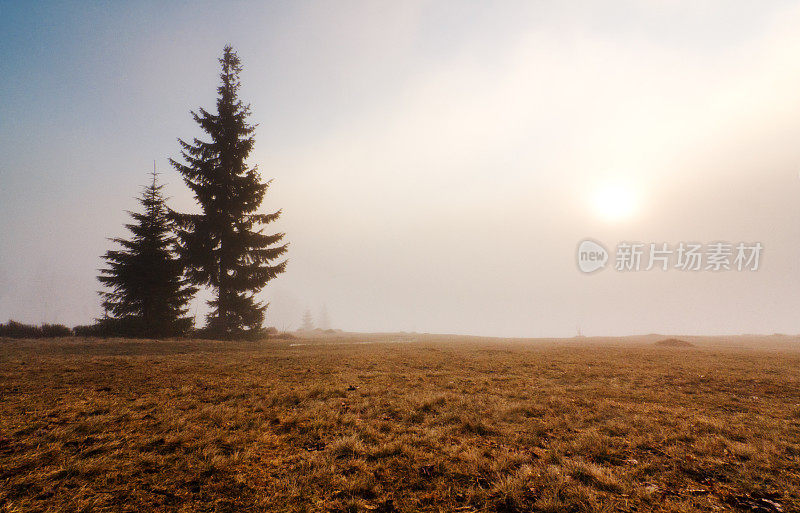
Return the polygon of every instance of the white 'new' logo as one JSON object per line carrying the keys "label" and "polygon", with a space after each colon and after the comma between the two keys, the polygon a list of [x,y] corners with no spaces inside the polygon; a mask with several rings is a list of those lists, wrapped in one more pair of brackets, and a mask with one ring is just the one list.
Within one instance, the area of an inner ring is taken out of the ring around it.
{"label": "white 'new' logo", "polygon": [[603,268],[608,260],[608,251],[601,245],[593,240],[585,239],[578,245],[577,254],[577,260],[579,269],[585,273],[590,273]]}

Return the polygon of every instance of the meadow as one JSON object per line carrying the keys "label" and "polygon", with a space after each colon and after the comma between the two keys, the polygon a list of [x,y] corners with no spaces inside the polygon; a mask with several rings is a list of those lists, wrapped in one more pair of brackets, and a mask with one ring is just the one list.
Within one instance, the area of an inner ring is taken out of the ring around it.
{"label": "meadow", "polygon": [[689,338],[694,347],[661,347],[656,336],[616,339],[510,340],[406,334],[388,335],[337,335],[244,342],[102,339],[0,340],[0,511],[422,511],[573,512],[650,511],[800,511],[800,339],[791,337]]}

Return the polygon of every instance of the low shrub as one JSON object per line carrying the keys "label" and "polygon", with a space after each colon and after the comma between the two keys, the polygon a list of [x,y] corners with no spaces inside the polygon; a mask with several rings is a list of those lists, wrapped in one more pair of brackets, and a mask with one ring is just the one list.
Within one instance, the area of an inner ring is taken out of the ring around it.
{"label": "low shrub", "polygon": [[15,338],[47,338],[68,337],[73,335],[73,331],[69,327],[59,324],[43,324],[39,326],[24,324],[10,319],[6,324],[0,324],[0,337]]}

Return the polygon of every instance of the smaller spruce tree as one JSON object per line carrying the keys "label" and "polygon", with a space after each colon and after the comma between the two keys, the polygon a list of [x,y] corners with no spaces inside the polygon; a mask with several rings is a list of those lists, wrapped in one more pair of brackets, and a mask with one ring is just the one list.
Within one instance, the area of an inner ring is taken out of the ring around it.
{"label": "smaller spruce tree", "polygon": [[307,308],[303,315],[301,327],[300,329],[304,331],[309,331],[314,330],[315,327],[313,318],[310,310]]}
{"label": "smaller spruce tree", "polygon": [[325,330],[331,329],[331,322],[327,307],[324,303],[321,307],[318,318],[319,320],[319,328]]}
{"label": "smaller spruce tree", "polygon": [[120,250],[109,250],[103,257],[107,262],[107,268],[100,270],[99,281],[110,290],[100,292],[103,308],[107,315],[97,321],[106,334],[150,337],[154,338],[183,335],[192,328],[193,320],[187,316],[188,303],[197,290],[184,277],[184,266],[172,252],[176,243],[169,217],[169,212],[154,168],[151,184],[145,187],[139,201],[144,208],[142,213],[128,212],[135,222],[124,226],[133,234],[130,239],[117,238],[109,239],[121,246]]}

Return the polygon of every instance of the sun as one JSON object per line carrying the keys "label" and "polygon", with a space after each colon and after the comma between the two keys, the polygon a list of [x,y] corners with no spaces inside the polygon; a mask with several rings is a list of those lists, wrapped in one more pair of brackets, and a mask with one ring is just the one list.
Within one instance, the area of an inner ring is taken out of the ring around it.
{"label": "sun", "polygon": [[635,192],[631,187],[620,184],[610,184],[601,187],[594,191],[593,198],[593,205],[595,213],[602,219],[609,222],[617,222],[629,219],[635,214],[638,206],[637,198]]}

